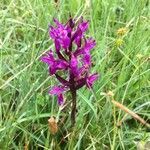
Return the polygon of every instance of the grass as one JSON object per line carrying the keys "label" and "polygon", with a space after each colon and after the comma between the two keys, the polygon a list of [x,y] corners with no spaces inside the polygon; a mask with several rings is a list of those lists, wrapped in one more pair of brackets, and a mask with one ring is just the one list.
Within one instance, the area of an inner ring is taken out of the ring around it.
{"label": "grass", "polygon": [[[136,141],[146,141],[150,140],[150,133],[144,126],[129,116],[127,116],[121,127],[117,127],[117,123],[124,117],[125,113],[114,106],[107,95],[108,91],[114,92],[114,99],[134,111],[146,120],[150,120],[150,76],[149,59],[150,55],[149,38],[149,1],[143,0],[88,0],[84,1],[72,0],[61,0],[55,1],[51,0],[1,0],[0,7],[0,150],[14,149],[17,150],[38,149],[89,150],[103,150],[107,149],[116,150],[132,150],[136,149]],[[62,113],[57,105],[55,97],[52,97],[47,94],[48,89],[55,83],[55,79],[47,74],[47,67],[39,61],[40,55],[51,47],[53,48],[52,42],[48,36],[48,24],[52,22],[53,17],[58,18],[61,22],[65,22],[70,14],[75,17],[83,16],[90,21],[90,27],[88,33],[89,36],[93,36],[97,42],[97,46],[92,52],[94,66],[92,70],[98,72],[101,76],[94,86],[93,91],[89,91],[83,87],[78,93],[78,108],[77,121],[73,130],[71,130],[70,125],[69,109]],[[59,130],[57,134],[51,135],[49,130],[47,121],[50,116],[54,116],[59,120],[64,117],[65,121],[58,126]],[[124,28],[128,31],[123,35],[117,35],[118,28]]]}

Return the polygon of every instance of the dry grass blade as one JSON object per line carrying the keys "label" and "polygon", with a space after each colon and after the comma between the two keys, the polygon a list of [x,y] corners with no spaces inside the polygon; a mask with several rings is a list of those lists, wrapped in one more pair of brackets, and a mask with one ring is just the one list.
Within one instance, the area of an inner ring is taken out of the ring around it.
{"label": "dry grass blade", "polygon": [[130,115],[135,119],[142,123],[144,125],[148,127],[149,128],[150,128],[150,124],[149,124],[142,118],[134,112],[129,109],[125,106],[118,102],[112,99],[112,103],[117,107],[119,108]]}

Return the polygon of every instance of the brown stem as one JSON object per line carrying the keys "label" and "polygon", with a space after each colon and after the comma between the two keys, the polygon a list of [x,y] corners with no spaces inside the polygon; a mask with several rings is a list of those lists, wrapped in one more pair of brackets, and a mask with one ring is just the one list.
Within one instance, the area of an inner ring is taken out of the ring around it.
{"label": "brown stem", "polygon": [[112,98],[112,103],[116,106],[130,115],[135,119],[142,123],[144,125],[148,127],[149,128],[150,128],[150,124],[148,123],[142,118],[134,112],[130,110],[126,107],[120,103],[116,101],[113,99]]}
{"label": "brown stem", "polygon": [[75,125],[76,113],[76,90],[72,90],[71,92],[72,96],[72,106],[71,117],[71,121],[73,127]]}

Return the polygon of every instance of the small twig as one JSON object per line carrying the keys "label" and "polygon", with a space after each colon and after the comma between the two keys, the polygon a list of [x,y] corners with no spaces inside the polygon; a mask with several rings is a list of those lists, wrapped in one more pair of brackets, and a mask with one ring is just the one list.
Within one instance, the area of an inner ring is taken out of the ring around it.
{"label": "small twig", "polygon": [[113,99],[112,98],[112,103],[117,107],[124,111],[130,115],[135,119],[142,123],[144,125],[148,127],[149,128],[150,128],[150,124],[148,123],[142,118],[134,112],[130,110],[125,106],[118,102]]}

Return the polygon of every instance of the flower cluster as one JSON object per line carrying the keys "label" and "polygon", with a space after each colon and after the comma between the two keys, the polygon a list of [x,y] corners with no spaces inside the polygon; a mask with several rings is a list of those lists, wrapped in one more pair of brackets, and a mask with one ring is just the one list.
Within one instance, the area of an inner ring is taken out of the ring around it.
{"label": "flower cluster", "polygon": [[[49,34],[52,39],[53,39],[55,46],[55,52],[51,50],[48,51],[45,55],[41,57],[41,60],[48,65],[50,75],[55,75],[55,76],[58,80],[60,83],[60,85],[54,87],[48,92],[53,95],[57,95],[58,99],[58,104],[60,105],[64,103],[63,93],[69,90],[74,94],[77,90],[85,85],[89,88],[91,88],[94,82],[98,77],[98,74],[94,73],[95,74],[90,74],[91,62],[91,58],[90,51],[95,47],[96,43],[94,39],[92,38],[86,38],[85,36],[85,32],[87,31],[89,23],[81,18],[80,22],[75,24],[75,20],[74,20],[70,18],[66,24],[61,24],[58,20],[54,19],[55,27],[51,26],[49,28]],[[61,72],[59,71],[63,71],[63,75]]]}

